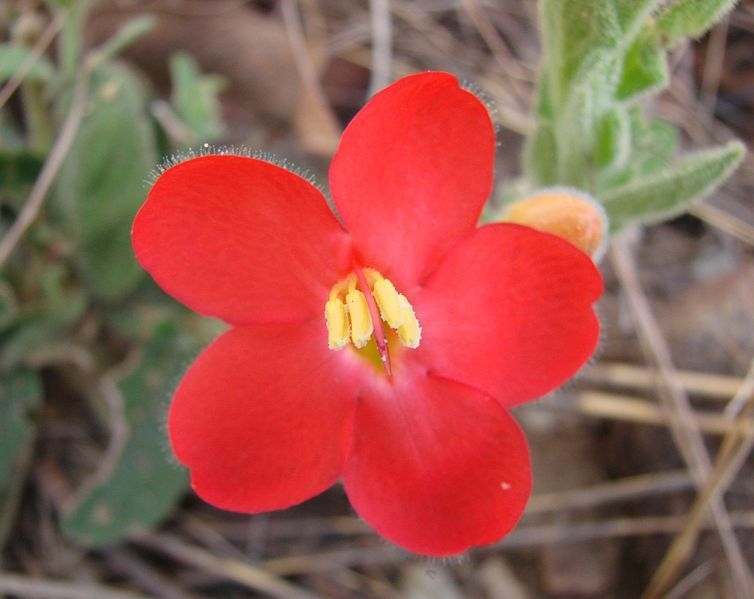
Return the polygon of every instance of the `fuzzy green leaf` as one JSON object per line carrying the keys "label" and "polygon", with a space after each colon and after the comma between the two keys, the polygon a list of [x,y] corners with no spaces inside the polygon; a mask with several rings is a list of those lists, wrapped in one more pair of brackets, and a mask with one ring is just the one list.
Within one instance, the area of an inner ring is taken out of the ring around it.
{"label": "fuzzy green leaf", "polygon": [[622,29],[618,14],[612,1],[596,2],[589,0],[541,0],[540,5],[540,25],[543,47],[543,63],[553,104],[558,104],[567,100],[573,82],[584,71],[587,60],[593,53],[609,49],[616,50],[621,44]]}
{"label": "fuzzy green leaf", "polygon": [[[92,86],[91,109],[81,128],[58,177],[54,201],[79,244],[78,262],[89,287],[97,298],[117,301],[137,285],[143,273],[133,257],[129,237],[131,223],[146,194],[145,182],[157,161],[154,133],[146,112],[146,93],[140,80],[126,66],[108,65],[96,72]],[[109,260],[101,259],[106,254]]]}
{"label": "fuzzy green leaf", "polygon": [[616,12],[623,33],[624,39],[629,40],[636,34],[644,21],[664,0],[611,0]]}
{"label": "fuzzy green leaf", "polygon": [[[31,54],[31,49],[11,43],[0,43],[0,84],[11,78],[27,60]],[[28,80],[45,80],[50,78],[54,73],[54,69],[52,63],[44,56],[40,56],[27,73],[25,78]]]}
{"label": "fuzzy green leaf", "polygon": [[610,220],[613,231],[618,231],[634,220],[647,223],[660,221],[681,213],[692,203],[700,199],[721,184],[741,162],[745,153],[745,149],[742,143],[736,140],[720,147],[695,152],[684,157],[676,164],[653,175],[633,180],[627,185],[607,192],[601,197]]}
{"label": "fuzzy green leaf", "polygon": [[597,193],[601,195],[613,189],[627,185],[634,178],[641,179],[662,171],[670,165],[678,149],[678,132],[674,126],[660,119],[647,120],[641,112],[640,107],[636,106],[629,110],[630,136],[631,140],[629,157],[624,165],[618,168],[612,168],[600,172],[597,187]]}
{"label": "fuzzy green leaf", "polygon": [[26,476],[26,471],[29,465],[36,429],[36,425],[31,417],[31,412],[41,404],[43,391],[41,383],[36,374],[26,370],[19,370],[3,377],[3,382],[0,388],[0,548],[4,544],[18,506]]}
{"label": "fuzzy green leaf", "polygon": [[170,67],[173,90],[171,101],[176,114],[195,136],[197,141],[213,141],[221,137],[222,131],[218,94],[224,85],[224,80],[218,76],[208,75],[202,75],[196,62],[192,57],[184,53],[177,53],[171,58]]}
{"label": "fuzzy green leaf", "polygon": [[616,107],[606,112],[597,124],[595,152],[595,158],[598,168],[603,169],[619,165],[625,161],[630,150],[631,137],[629,117],[626,110],[620,106]]}
{"label": "fuzzy green leaf", "polygon": [[524,150],[524,164],[527,177],[536,187],[546,186],[554,184],[557,179],[557,143],[552,126],[549,122],[540,122],[535,132],[527,138]]}
{"label": "fuzzy green leaf", "polygon": [[647,120],[637,110],[631,119],[631,128],[634,141],[633,158],[634,166],[637,177],[642,178],[660,172],[670,164],[678,149],[679,143],[679,136],[676,127],[669,123],[658,118]]}
{"label": "fuzzy green leaf", "polygon": [[644,30],[634,41],[627,51],[624,57],[621,79],[616,92],[616,97],[622,101],[628,101],[641,94],[657,91],[667,86],[669,78],[665,50],[659,46],[653,35],[649,30]]}
{"label": "fuzzy green leaf", "polygon": [[686,37],[698,38],[714,25],[722,16],[734,7],[738,0],[680,0],[670,6],[657,17],[656,28],[661,35],[665,44],[669,46],[677,43]]}
{"label": "fuzzy green leaf", "polygon": [[574,80],[568,101],[565,105],[558,107],[558,116],[555,127],[558,148],[557,183],[588,189],[594,177],[596,166],[595,150],[597,143],[597,125],[606,113],[613,108],[612,92],[617,81],[619,72],[617,67],[618,55],[614,52],[603,50],[595,50],[585,59],[584,68],[578,79]]}
{"label": "fuzzy green leaf", "polygon": [[187,487],[187,473],[169,458],[163,424],[167,400],[186,364],[197,351],[192,339],[184,334],[176,323],[162,323],[155,331],[135,369],[118,382],[113,392],[118,393],[122,400],[127,437],[120,453],[110,471],[97,474],[94,485],[85,487],[75,507],[63,520],[63,531],[71,538],[91,546],[102,546],[117,542],[135,528],[152,528],[168,514]]}

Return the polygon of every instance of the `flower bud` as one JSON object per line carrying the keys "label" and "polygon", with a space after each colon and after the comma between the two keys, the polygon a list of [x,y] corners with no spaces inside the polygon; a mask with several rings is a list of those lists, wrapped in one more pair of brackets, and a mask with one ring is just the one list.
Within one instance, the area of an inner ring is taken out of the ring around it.
{"label": "flower bud", "polygon": [[570,242],[589,255],[596,263],[602,256],[606,248],[609,235],[609,227],[607,215],[599,202],[584,192],[574,189],[557,187],[540,190],[529,196],[508,205],[501,217],[502,221],[526,225],[538,230],[554,234]]}

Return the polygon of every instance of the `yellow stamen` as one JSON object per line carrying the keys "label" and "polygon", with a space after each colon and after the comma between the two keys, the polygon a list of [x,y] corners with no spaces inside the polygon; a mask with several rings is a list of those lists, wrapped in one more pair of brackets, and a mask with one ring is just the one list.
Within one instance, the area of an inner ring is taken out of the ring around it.
{"label": "yellow stamen", "polygon": [[403,313],[399,299],[399,295],[391,282],[386,279],[382,278],[376,281],[373,287],[373,295],[380,312],[382,318],[391,328],[396,329],[403,324]]}
{"label": "yellow stamen", "polygon": [[404,295],[399,294],[398,299],[401,307],[402,317],[402,324],[398,329],[398,334],[401,344],[412,349],[418,347],[421,339],[421,328],[415,315],[413,308]]}
{"label": "yellow stamen", "polygon": [[[398,333],[397,337],[402,345],[411,348],[417,348],[421,339],[421,328],[411,305],[405,296],[397,292],[392,282],[373,269],[365,268],[360,285],[358,277],[353,273],[334,285],[325,306],[325,314],[328,333],[328,347],[333,350],[342,350],[350,341],[358,350],[366,347],[375,333],[375,326],[382,326],[380,322],[373,321],[372,315],[377,319],[377,311],[384,322]],[[383,336],[379,335],[383,330],[379,328],[377,336],[378,345]],[[371,293],[373,298],[368,298],[364,292]]]}
{"label": "yellow stamen", "polygon": [[346,296],[346,303],[351,325],[351,338],[355,346],[360,349],[366,346],[374,330],[366,298],[360,290],[356,289],[350,289]]}
{"label": "yellow stamen", "polygon": [[339,350],[346,346],[350,339],[350,328],[346,306],[342,299],[336,297],[327,302],[325,308],[325,312],[328,334],[328,345],[331,350]]}
{"label": "yellow stamen", "polygon": [[355,288],[357,280],[354,274],[350,274],[349,276],[335,285],[331,290],[329,298],[330,300],[334,300],[342,295]]}

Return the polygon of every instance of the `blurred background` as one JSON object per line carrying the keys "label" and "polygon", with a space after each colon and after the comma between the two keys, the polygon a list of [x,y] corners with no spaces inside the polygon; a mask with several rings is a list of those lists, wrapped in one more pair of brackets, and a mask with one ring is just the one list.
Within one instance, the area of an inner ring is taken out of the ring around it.
{"label": "blurred background", "polygon": [[[652,578],[674,538],[688,539],[690,554],[674,558],[678,571],[667,597],[709,598],[742,596],[741,576],[754,566],[754,419],[754,252],[754,164],[750,155],[724,187],[690,213],[661,225],[627,231],[601,264],[608,288],[599,306],[605,336],[594,362],[558,393],[514,411],[531,441],[535,493],[518,528],[501,543],[448,561],[421,559],[389,545],[356,518],[339,486],[292,510],[249,517],[215,510],[189,492],[185,474],[171,457],[162,423],[172,390],[190,361],[222,328],[190,314],[156,288],[131,257],[130,225],[160,161],[212,143],[265,150],[309,170],[322,185],[342,129],[372,93],[403,75],[424,70],[448,70],[482,90],[497,108],[499,140],[495,205],[520,169],[521,140],[534,128],[531,116],[540,51],[534,0],[190,0],[0,1],[0,593],[10,597],[130,598],[141,597],[386,597],[433,598],[638,597]],[[682,44],[671,54],[672,84],[649,108],[680,128],[680,147],[700,147],[736,136],[749,145],[754,137],[754,2],[746,0],[699,42]]]}

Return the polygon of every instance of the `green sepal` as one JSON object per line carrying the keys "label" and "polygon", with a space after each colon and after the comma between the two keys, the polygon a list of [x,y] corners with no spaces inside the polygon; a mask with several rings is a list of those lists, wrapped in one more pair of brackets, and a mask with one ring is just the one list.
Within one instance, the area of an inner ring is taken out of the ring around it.
{"label": "green sepal", "polygon": [[74,506],[62,521],[63,532],[70,538],[89,546],[102,546],[117,543],[136,528],[151,529],[168,515],[187,487],[187,473],[170,457],[163,424],[168,400],[182,373],[197,349],[192,338],[182,332],[180,323],[164,322],[157,327],[132,370],[112,385],[111,393],[117,393],[123,408],[122,414],[114,414],[112,418],[121,418],[127,432],[121,449],[108,471],[96,473],[82,488]]}
{"label": "green sepal", "polygon": [[735,139],[724,146],[695,152],[685,156],[674,165],[647,177],[633,179],[629,184],[604,193],[601,197],[610,220],[613,233],[635,221],[650,223],[666,219],[681,213],[687,209],[689,205],[705,196],[722,183],[740,163],[745,153],[745,146]]}

